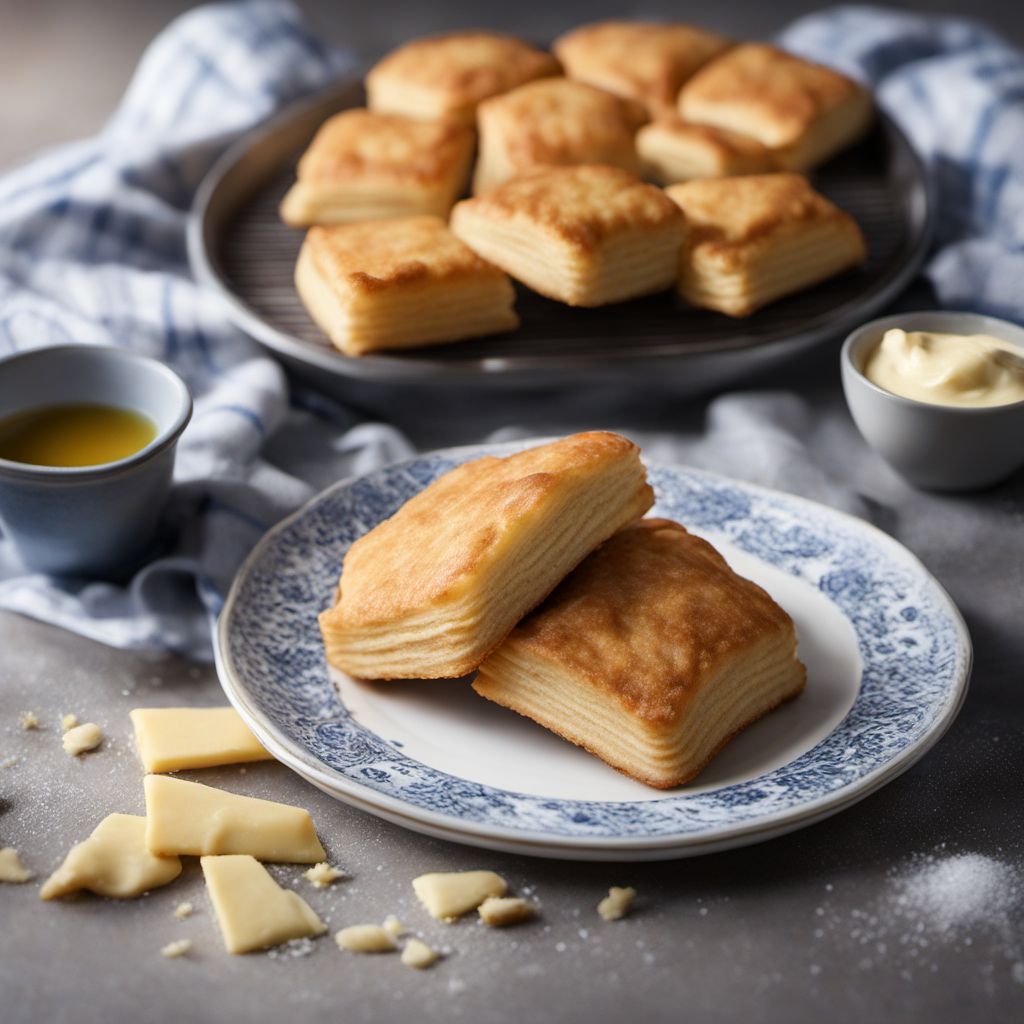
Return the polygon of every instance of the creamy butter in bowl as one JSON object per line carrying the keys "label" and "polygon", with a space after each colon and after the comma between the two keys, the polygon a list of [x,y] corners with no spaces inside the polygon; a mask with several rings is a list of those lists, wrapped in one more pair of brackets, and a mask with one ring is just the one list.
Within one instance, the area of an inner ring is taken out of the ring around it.
{"label": "creamy butter in bowl", "polygon": [[853,419],[866,441],[907,479],[918,486],[938,490],[970,490],[997,484],[1024,464],[1024,328],[1007,321],[972,313],[936,311],[895,314],[864,325],[847,338],[840,357],[844,390]]}

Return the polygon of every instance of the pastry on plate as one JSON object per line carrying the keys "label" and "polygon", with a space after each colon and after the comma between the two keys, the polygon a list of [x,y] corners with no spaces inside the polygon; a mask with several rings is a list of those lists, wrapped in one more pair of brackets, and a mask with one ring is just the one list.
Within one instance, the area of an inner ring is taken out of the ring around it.
{"label": "pastry on plate", "polygon": [[636,135],[636,147],[646,173],[665,184],[694,179],[761,173],[779,169],[772,151],[752,137],[708,125],[695,124],[670,115],[644,126]]}
{"label": "pastry on plate", "polygon": [[477,103],[537,78],[560,73],[559,64],[553,56],[511,36],[485,31],[461,31],[414,40],[389,53],[369,71],[366,80],[368,106],[373,110],[429,119],[450,118],[472,125]]}
{"label": "pastry on plate", "polygon": [[311,227],[300,250],[295,275],[296,288],[311,317],[340,351],[353,357],[374,351],[430,345],[512,330],[518,327],[512,283],[500,269],[485,261],[451,233],[442,219],[426,215],[341,225]]}
{"label": "pastry on plate", "polygon": [[528,611],[537,605],[583,558],[620,528],[641,516],[654,502],[637,447],[616,433],[581,433],[503,458],[487,457],[468,462],[445,473],[350,547],[344,558],[336,604],[319,617],[328,663],[358,678],[457,678],[473,670]]}
{"label": "pastry on plate", "polygon": [[567,33],[556,41],[553,48],[567,75],[643,104],[654,118],[673,111],[680,88],[701,66],[728,48],[730,41],[709,31],[684,24],[629,21],[605,21],[582,26]]}
{"label": "pastry on plate", "polygon": [[646,119],[645,111],[637,104],[585,83],[562,77],[550,77],[531,82],[481,103],[478,109],[479,155],[472,187],[477,195],[514,176],[540,167],[592,163],[613,165],[635,171],[640,170],[634,143],[635,132]]}
{"label": "pastry on plate", "polygon": [[646,518],[620,531],[579,566],[484,662],[472,686],[478,693],[531,719],[593,753],[627,775],[654,787],[671,788],[693,779],[734,735],[803,689],[806,671],[796,655],[797,640],[793,621],[762,588],[735,573],[713,547],[672,521]]}
{"label": "pastry on plate", "polygon": [[834,70],[802,59],[768,44],[741,44],[708,64],[685,85],[679,95],[679,112],[685,120],[708,124],[749,135],[775,151],[780,168],[803,171],[812,169],[863,135],[871,121],[873,109],[870,94],[856,82]]}
{"label": "pastry on plate", "polygon": [[689,233],[680,258],[678,289],[682,297],[694,305],[742,317],[783,296],[801,290],[864,262],[867,253],[862,233],[853,218],[814,190],[803,175],[783,173],[690,181],[670,186],[666,192],[685,212]]}
{"label": "pastry on plate", "polygon": [[481,256],[506,270],[510,275],[543,295],[574,306],[598,306],[670,288],[677,275],[678,256],[685,232],[683,215],[662,191],[622,169],[599,165],[541,169],[512,179],[486,193],[455,204],[451,220],[451,229]]}
{"label": "pastry on plate", "polygon": [[297,180],[281,202],[280,215],[287,224],[300,227],[423,214],[446,216],[466,184],[474,147],[474,132],[466,125],[444,121],[430,122],[399,115],[377,113],[362,109],[349,109],[330,118],[321,127],[297,165]]}

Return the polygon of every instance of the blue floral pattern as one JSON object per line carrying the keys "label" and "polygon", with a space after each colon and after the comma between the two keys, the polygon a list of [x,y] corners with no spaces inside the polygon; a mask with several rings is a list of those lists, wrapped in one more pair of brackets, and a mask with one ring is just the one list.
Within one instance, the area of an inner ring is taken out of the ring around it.
{"label": "blue floral pattern", "polygon": [[906,551],[864,524],[809,502],[693,470],[658,466],[649,471],[657,497],[656,512],[702,529],[713,529],[741,549],[818,587],[853,624],[864,665],[859,695],[841,724],[812,750],[758,778],[699,793],[680,792],[652,802],[561,800],[498,789],[447,774],[413,759],[351,718],[329,678],[315,615],[331,603],[343,554],[351,543],[456,463],[487,453],[506,454],[524,444],[450,451],[427,455],[333,487],[266,536],[239,575],[219,626],[220,666],[227,691],[297,757],[351,789],[353,784],[399,802],[406,814],[430,813],[461,829],[466,824],[558,842],[577,839],[656,840],[662,837],[709,837],[724,827],[754,826],[858,787],[910,757],[922,738],[951,720],[962,698],[970,668],[970,645],[960,617],[941,588]]}

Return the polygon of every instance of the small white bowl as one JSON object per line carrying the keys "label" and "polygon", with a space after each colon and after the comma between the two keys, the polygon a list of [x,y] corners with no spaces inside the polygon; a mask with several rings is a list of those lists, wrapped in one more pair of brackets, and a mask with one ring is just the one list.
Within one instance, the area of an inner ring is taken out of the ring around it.
{"label": "small white bowl", "polygon": [[958,407],[926,403],[899,396],[872,383],[864,374],[865,362],[888,329],[966,334],[989,334],[1019,347],[1024,357],[1024,328],[1006,321],[974,313],[943,311],[899,313],[866,323],[848,336],[841,351],[841,374],[846,399],[855,423],[865,440],[911,483],[925,489],[954,491],[985,488],[1003,480],[1024,464],[1024,401],[989,407]]}

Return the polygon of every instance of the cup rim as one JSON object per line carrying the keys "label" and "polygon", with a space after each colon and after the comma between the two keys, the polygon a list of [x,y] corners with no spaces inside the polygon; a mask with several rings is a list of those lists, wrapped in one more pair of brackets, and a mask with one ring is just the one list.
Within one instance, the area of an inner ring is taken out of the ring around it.
{"label": "cup rim", "polygon": [[1019,337],[1003,339],[1024,351],[1024,326],[1004,319],[968,310],[936,309],[926,309],[895,313],[868,321],[852,331],[845,339],[840,354],[842,369],[851,373],[860,385],[892,402],[907,408],[932,410],[963,417],[974,417],[1004,414],[1008,411],[1024,408],[1024,398],[1011,402],[988,406],[967,406],[927,402],[900,395],[878,385],[865,375],[854,359],[854,350],[859,347],[867,333],[897,327],[907,328],[907,322],[915,318],[926,317],[943,319],[947,318],[970,317],[983,324],[990,333],[997,335],[1000,328],[1007,328]]}
{"label": "cup rim", "polygon": [[157,434],[147,445],[132,454],[116,460],[92,465],[67,467],[38,465],[0,458],[0,475],[41,482],[79,482],[115,476],[147,462],[175,444],[191,418],[193,410],[193,399],[188,387],[176,372],[158,359],[141,353],[115,346],[86,343],[67,343],[19,351],[0,358],[0,373],[13,362],[55,358],[68,353],[85,354],[101,359],[118,359],[146,366],[163,376],[177,393],[178,411],[171,423]]}

